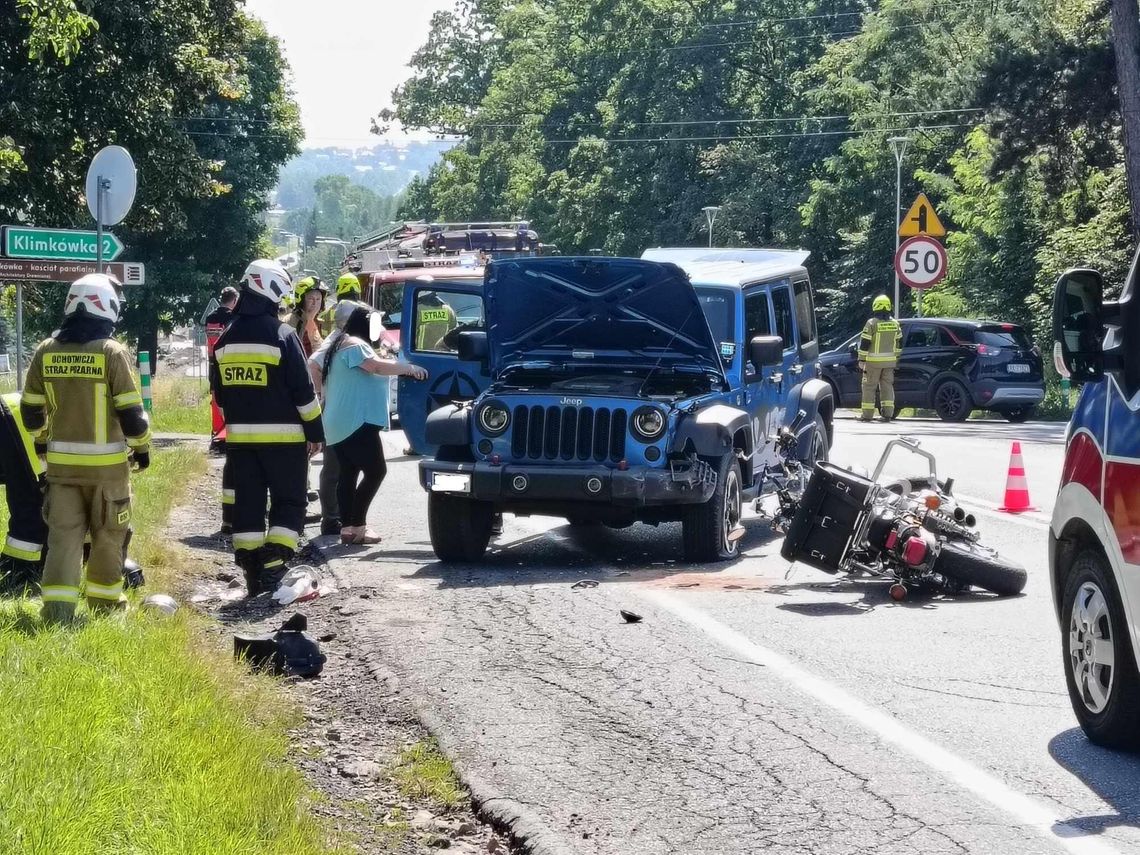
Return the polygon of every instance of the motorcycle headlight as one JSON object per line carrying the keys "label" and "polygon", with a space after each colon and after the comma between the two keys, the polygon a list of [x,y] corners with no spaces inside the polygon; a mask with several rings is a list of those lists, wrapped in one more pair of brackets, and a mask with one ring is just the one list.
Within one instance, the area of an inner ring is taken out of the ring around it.
{"label": "motorcycle headlight", "polygon": [[508,428],[510,420],[509,410],[499,402],[489,402],[479,409],[478,419],[479,425],[483,432],[494,437],[501,434]]}
{"label": "motorcycle headlight", "polygon": [[649,441],[659,438],[665,430],[666,422],[665,415],[658,409],[651,407],[643,407],[634,412],[631,423],[634,432],[639,438]]}

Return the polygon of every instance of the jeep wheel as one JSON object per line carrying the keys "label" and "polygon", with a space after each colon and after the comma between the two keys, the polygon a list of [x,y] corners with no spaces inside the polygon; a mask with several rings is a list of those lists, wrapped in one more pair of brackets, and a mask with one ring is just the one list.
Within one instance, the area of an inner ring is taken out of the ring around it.
{"label": "jeep wheel", "polygon": [[815,421],[807,456],[801,461],[809,466],[817,462],[827,462],[829,458],[829,444],[826,424],[822,415],[816,414]]}
{"label": "jeep wheel", "polygon": [[1140,730],[1136,727],[1140,714],[1140,676],[1133,653],[1124,610],[1110,570],[1099,553],[1087,549],[1076,556],[1065,583],[1061,608],[1064,669],[1070,701],[1081,727],[1092,742],[1111,748],[1133,750],[1140,747]]}
{"label": "jeep wheel", "polygon": [[428,519],[430,540],[435,553],[441,561],[452,563],[472,563],[480,561],[484,556],[492,531],[494,512],[491,504],[462,497],[435,493],[430,493],[429,498]]}
{"label": "jeep wheel", "polygon": [[706,503],[688,509],[683,520],[683,542],[685,560],[695,562],[709,562],[733,559],[739,555],[739,538],[731,535],[739,527],[742,513],[742,492],[740,467],[735,455],[731,453],[721,458],[717,473],[717,484],[713,494]]}

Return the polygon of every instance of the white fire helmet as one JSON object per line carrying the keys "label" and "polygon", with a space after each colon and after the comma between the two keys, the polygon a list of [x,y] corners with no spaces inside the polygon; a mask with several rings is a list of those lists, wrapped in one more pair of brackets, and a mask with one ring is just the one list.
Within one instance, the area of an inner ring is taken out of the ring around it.
{"label": "white fire helmet", "polygon": [[80,312],[114,322],[118,321],[122,309],[121,287],[115,277],[105,274],[88,274],[73,282],[69,289],[64,308],[65,317]]}
{"label": "white fire helmet", "polygon": [[246,270],[241,283],[243,289],[267,298],[275,304],[279,304],[293,289],[290,276],[278,262],[267,259],[259,259],[250,263]]}

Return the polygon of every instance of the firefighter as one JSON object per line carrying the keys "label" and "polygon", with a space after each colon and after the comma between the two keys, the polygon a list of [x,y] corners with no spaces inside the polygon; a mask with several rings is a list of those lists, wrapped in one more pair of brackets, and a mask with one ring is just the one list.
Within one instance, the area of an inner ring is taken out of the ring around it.
{"label": "firefighter", "polygon": [[[218,337],[232,319],[233,309],[236,304],[238,296],[237,290],[230,285],[221,290],[219,307],[205,318],[207,349],[208,353],[212,352]],[[215,400],[211,397],[212,421],[211,450],[219,448],[225,439],[224,429],[225,425],[221,412]]]}
{"label": "firefighter", "polygon": [[[227,425],[227,460],[231,467],[234,487],[233,542],[236,563],[243,569],[249,596],[277,588],[297,547],[306,517],[308,458],[322,447],[323,437],[320,409],[295,330],[278,319],[279,306],[292,289],[289,276],[276,261],[262,259],[251,262],[244,275],[234,319],[220,338],[210,361],[210,385],[224,412]],[[266,531],[267,495],[269,505]]]}
{"label": "firefighter", "polygon": [[46,525],[43,518],[42,485],[44,466],[20,414],[20,393],[9,393],[0,397],[0,466],[3,472],[10,525],[0,555],[0,594],[15,594],[27,589],[38,589],[42,568],[42,556],[46,533]]}
{"label": "firefighter", "polygon": [[447,335],[458,327],[457,317],[452,307],[447,304],[434,292],[426,292],[419,297],[418,314],[416,328],[416,350],[430,352],[455,352],[445,341]]}
{"label": "firefighter", "polygon": [[[337,280],[336,297],[337,303],[344,301],[362,302],[362,291],[358,277],[350,272],[343,272]],[[322,335],[327,338],[335,329],[335,316],[336,302],[326,309],[320,316],[320,330]]]}
{"label": "firefighter", "polygon": [[122,306],[113,278],[91,273],[73,282],[66,298],[63,324],[52,336],[41,343],[32,357],[20,403],[21,417],[30,435],[46,440],[46,496],[43,509],[48,532],[42,584],[43,618],[48,623],[68,622],[74,617],[80,594],[85,537],[91,538],[85,594],[89,609],[102,612],[124,607],[123,578],[124,547],[131,522],[130,457],[141,471],[149,466],[150,429],[128,350],[112,337]]}
{"label": "firefighter", "polygon": [[892,315],[892,302],[885,294],[874,298],[872,305],[873,315],[867,322],[862,332],[858,349],[858,367],[862,374],[861,420],[867,422],[872,421],[875,404],[875,397],[878,390],[880,411],[884,421],[891,421],[894,416],[894,376],[901,347],[901,326]]}

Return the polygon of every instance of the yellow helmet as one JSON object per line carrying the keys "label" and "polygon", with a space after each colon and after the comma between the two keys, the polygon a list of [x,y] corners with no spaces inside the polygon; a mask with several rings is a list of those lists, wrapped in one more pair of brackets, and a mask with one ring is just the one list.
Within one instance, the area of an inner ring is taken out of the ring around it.
{"label": "yellow helmet", "polygon": [[340,299],[350,294],[360,295],[362,290],[359,280],[356,275],[349,272],[346,272],[341,274],[337,281],[337,298]]}
{"label": "yellow helmet", "polygon": [[872,312],[879,312],[884,311],[889,313],[892,309],[892,301],[887,295],[881,294],[874,298],[872,305]]}

